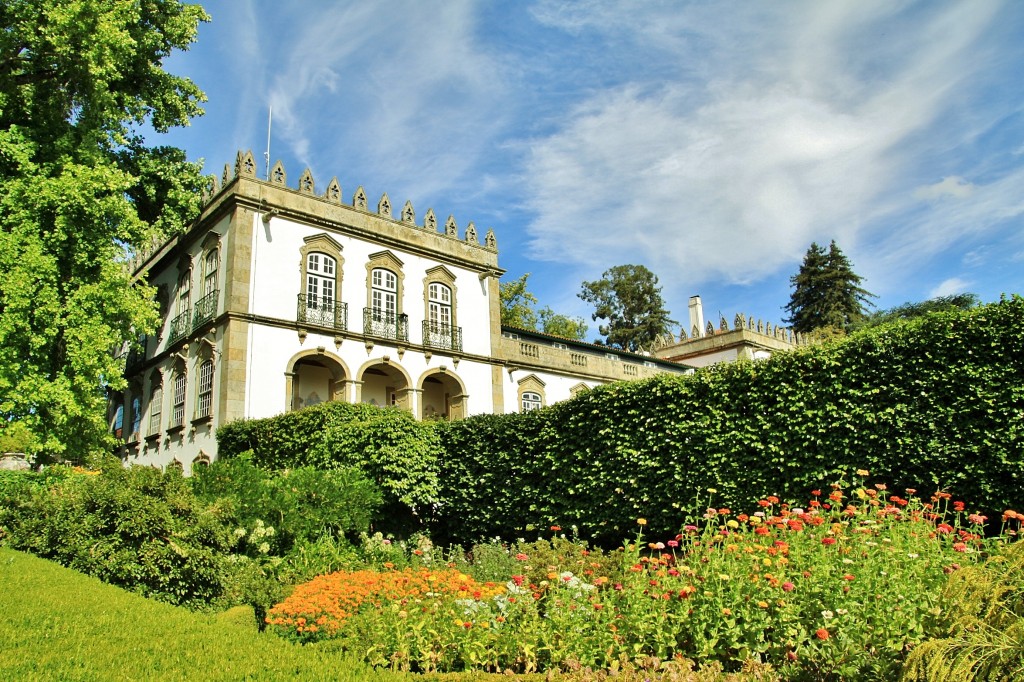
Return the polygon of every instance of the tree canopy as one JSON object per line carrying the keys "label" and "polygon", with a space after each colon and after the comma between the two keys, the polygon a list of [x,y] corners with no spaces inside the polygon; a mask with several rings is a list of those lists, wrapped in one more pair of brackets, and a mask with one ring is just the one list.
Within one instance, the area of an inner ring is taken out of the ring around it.
{"label": "tree canopy", "polygon": [[790,315],[785,321],[797,332],[804,333],[828,331],[846,331],[866,318],[866,307],[871,305],[870,300],[874,295],[861,287],[862,278],[853,272],[851,263],[833,240],[827,251],[816,243],[811,244],[797,274],[791,277],[790,282],[794,289],[789,302],[784,308]]}
{"label": "tree canopy", "polygon": [[147,123],[157,132],[188,124],[206,97],[191,80],[170,75],[160,65],[173,50],[186,49],[195,40],[199,22],[209,20],[202,7],[173,0],[8,0],[0,8],[0,269],[5,274],[0,284],[0,429],[19,422],[33,431],[37,448],[50,455],[80,458],[109,444],[104,414],[105,391],[124,388],[123,369],[111,350],[153,327],[157,316],[151,288],[134,284],[124,262],[136,247],[183,228],[197,214],[202,183],[199,165],[188,163],[182,150],[146,146],[138,130]]}
{"label": "tree canopy", "polygon": [[649,348],[661,337],[665,335],[676,322],[670,319],[670,313],[666,310],[656,275],[643,265],[618,265],[605,271],[600,280],[583,282],[581,292],[577,295],[585,301],[594,304],[596,309],[592,316],[593,320],[607,320],[607,324],[599,325],[599,333],[605,336],[603,344],[635,352]]}
{"label": "tree canopy", "polygon": [[547,306],[539,310],[534,309],[538,299],[527,288],[527,283],[530,273],[526,273],[517,279],[502,283],[499,287],[501,324],[527,330],[538,331],[568,339],[581,341],[585,338],[587,327],[584,319],[557,313]]}
{"label": "tree canopy", "polygon": [[978,296],[972,293],[961,293],[952,295],[936,297],[920,302],[908,302],[892,308],[873,312],[867,316],[856,328],[867,328],[889,323],[899,320],[911,319],[938,312],[944,312],[956,310],[967,310],[980,304]]}

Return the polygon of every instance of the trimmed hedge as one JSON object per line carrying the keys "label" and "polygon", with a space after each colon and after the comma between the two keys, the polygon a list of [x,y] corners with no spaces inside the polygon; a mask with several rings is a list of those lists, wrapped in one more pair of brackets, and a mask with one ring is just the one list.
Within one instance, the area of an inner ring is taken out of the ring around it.
{"label": "trimmed hedge", "polygon": [[378,486],[383,496],[382,509],[374,516],[378,529],[402,533],[418,529],[430,516],[438,499],[438,473],[441,451],[437,433],[431,424],[416,421],[408,412],[394,408],[383,408],[371,405],[331,402],[265,419],[237,421],[223,426],[217,431],[219,457],[231,458],[251,450],[253,463],[270,470],[310,466],[321,468],[357,468]]}
{"label": "trimmed hedge", "polygon": [[684,520],[701,514],[708,505],[746,508],[767,494],[795,500],[865,468],[901,495],[904,487],[946,489],[989,513],[1024,504],[1024,299],[1016,297],[968,311],[955,311],[868,330],[841,341],[778,355],[767,361],[719,365],[685,377],[669,376],[603,386],[546,409],[522,415],[478,416],[439,427],[445,453],[440,474],[442,511],[436,531],[442,539],[463,541],[493,536],[512,537],[528,527],[575,526],[582,536],[618,542],[644,516],[652,532],[676,532]]}

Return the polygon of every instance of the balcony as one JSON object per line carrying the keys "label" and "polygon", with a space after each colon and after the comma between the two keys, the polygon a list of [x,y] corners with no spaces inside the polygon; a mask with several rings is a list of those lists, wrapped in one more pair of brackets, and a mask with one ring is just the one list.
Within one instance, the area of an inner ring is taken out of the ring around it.
{"label": "balcony", "polygon": [[197,301],[194,307],[193,328],[197,328],[204,323],[212,319],[216,315],[218,295],[218,290],[214,290]]}
{"label": "balcony", "polygon": [[363,308],[363,331],[365,335],[408,342],[408,316],[404,314],[399,315],[372,308]]}
{"label": "balcony", "polygon": [[347,330],[347,304],[342,302],[326,302],[313,297],[308,297],[304,294],[299,294],[297,305],[297,321],[301,323],[343,331]]}
{"label": "balcony", "polygon": [[431,348],[458,352],[462,352],[462,331],[461,327],[454,327],[447,325],[442,325],[428,321],[424,321],[422,325],[423,341],[423,346]]}
{"label": "balcony", "polygon": [[190,330],[191,316],[191,311],[186,310],[173,319],[170,326],[168,343],[171,343],[187,335]]}

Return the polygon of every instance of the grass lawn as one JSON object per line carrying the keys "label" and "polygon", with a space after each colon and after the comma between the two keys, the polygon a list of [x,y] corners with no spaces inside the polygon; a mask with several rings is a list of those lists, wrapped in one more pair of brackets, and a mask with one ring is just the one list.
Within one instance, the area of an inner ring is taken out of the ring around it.
{"label": "grass lawn", "polygon": [[297,646],[269,634],[261,634],[242,615],[200,614],[140,597],[29,554],[0,547],[0,680],[272,680],[286,679],[321,680],[420,680],[424,677],[380,672],[330,651]]}

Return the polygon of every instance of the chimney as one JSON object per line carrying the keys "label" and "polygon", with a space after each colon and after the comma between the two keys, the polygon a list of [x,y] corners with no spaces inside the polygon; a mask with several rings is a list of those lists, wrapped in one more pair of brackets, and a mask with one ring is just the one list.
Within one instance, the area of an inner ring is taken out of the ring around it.
{"label": "chimney", "polygon": [[704,319],[701,299],[699,295],[689,297],[689,315],[690,327],[686,332],[691,332],[695,326],[700,336],[705,333]]}

